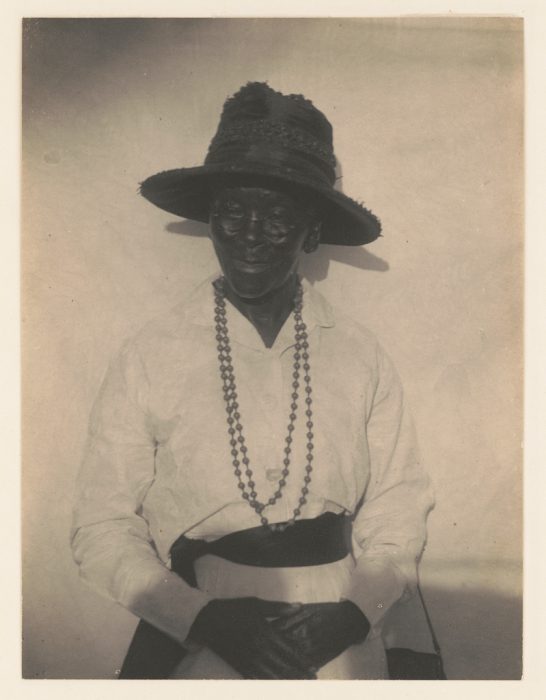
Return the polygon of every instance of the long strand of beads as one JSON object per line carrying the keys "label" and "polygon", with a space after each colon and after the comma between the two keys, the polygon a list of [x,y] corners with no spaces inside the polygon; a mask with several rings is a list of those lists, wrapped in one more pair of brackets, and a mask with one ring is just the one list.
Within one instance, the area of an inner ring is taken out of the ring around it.
{"label": "long strand of beads", "polygon": [[[215,324],[220,374],[222,381],[226,409],[229,440],[234,471],[242,497],[259,516],[262,525],[274,530],[282,530],[295,522],[307,500],[311,478],[314,445],[313,440],[312,404],[308,338],[305,324],[302,318],[302,290],[299,279],[294,304],[295,340],[293,362],[292,388],[289,421],[285,440],[283,468],[274,494],[265,502],[259,501],[256,490],[241,421],[228,331],[225,298],[225,278],[220,278],[214,282],[215,308]],[[304,481],[298,503],[290,519],[285,524],[271,524],[263,512],[267,507],[275,504],[282,496],[290,470],[293,435],[297,415],[301,367],[305,386],[307,454]],[[246,478],[246,484],[243,478],[243,472]]]}

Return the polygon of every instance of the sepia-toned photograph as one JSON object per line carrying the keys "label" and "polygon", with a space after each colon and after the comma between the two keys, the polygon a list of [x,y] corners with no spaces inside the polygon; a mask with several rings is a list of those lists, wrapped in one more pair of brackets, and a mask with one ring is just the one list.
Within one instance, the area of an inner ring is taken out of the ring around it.
{"label": "sepia-toned photograph", "polygon": [[380,18],[25,18],[22,23],[22,340],[23,608],[22,675],[24,679],[517,680],[522,679],[523,461],[524,22],[518,17],[417,16]]}

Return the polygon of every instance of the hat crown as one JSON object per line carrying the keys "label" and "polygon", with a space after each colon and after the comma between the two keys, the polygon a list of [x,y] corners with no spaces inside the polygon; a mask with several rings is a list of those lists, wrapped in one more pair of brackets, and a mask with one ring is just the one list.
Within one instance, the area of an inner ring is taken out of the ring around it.
{"label": "hat crown", "polygon": [[323,113],[314,106],[312,102],[300,94],[294,94],[286,95],[274,90],[265,83],[253,82],[244,86],[235,94],[225,102],[221,116],[219,130],[228,123],[249,122],[261,120],[281,121],[294,128],[306,131],[332,148],[332,126]]}
{"label": "hat crown", "polygon": [[267,147],[276,151],[275,158],[282,152],[306,158],[308,168],[313,161],[313,167],[318,167],[322,172],[321,177],[332,183],[335,179],[335,160],[333,149],[332,126],[323,113],[308,100],[301,95],[285,95],[272,89],[265,83],[254,82],[247,84],[225,102],[216,134],[210,144],[206,162],[216,162],[230,151],[230,157],[233,157],[233,148],[246,149],[247,153],[252,149]]}

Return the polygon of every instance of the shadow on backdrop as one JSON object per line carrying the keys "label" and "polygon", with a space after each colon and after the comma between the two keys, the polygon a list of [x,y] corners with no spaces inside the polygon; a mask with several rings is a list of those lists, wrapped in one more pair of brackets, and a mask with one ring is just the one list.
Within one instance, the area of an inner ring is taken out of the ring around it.
{"label": "shadow on backdrop", "polygon": [[[321,245],[315,253],[303,256],[301,263],[301,273],[312,283],[326,279],[328,272],[330,261],[335,261],[361,269],[379,272],[386,272],[389,268],[388,262],[373,254],[363,247],[325,245]],[[167,223],[165,230],[170,233],[204,238],[208,238],[208,224],[201,223],[188,220],[179,220]]]}

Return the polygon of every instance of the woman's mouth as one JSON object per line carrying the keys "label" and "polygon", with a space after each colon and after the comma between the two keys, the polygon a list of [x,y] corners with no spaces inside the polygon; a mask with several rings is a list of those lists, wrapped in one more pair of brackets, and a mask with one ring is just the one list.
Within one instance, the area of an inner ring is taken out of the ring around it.
{"label": "woman's mouth", "polygon": [[262,271],[271,267],[271,263],[262,261],[245,259],[234,259],[233,263],[236,268],[244,271],[255,272]]}

